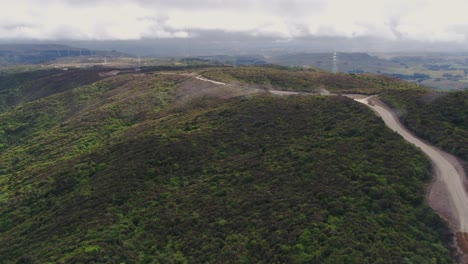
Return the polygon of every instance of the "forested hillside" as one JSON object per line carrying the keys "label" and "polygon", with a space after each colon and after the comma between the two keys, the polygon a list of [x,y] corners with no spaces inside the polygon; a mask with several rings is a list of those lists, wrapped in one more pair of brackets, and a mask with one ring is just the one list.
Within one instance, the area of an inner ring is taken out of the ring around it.
{"label": "forested hillside", "polygon": [[[452,240],[445,222],[430,209],[424,199],[424,185],[430,178],[429,162],[419,151],[392,132],[365,106],[341,96],[325,97],[304,96],[276,97],[241,88],[214,85],[197,80],[184,72],[150,72],[142,74],[119,75],[81,86],[55,90],[46,96],[19,104],[0,114],[0,253],[3,263],[42,263],[345,263],[454,263],[446,246]],[[363,78],[348,75],[357,81]]]}
{"label": "forested hillside", "polygon": [[443,93],[416,91],[390,91],[380,96],[384,101],[397,110],[403,123],[412,131],[421,138],[425,139],[447,151],[456,155],[467,161],[468,159],[468,90],[455,92]]}

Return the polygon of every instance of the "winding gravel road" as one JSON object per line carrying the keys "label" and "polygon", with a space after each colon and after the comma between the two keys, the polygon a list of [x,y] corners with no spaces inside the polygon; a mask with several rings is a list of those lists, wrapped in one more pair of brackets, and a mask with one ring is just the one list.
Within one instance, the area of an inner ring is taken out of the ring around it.
{"label": "winding gravel road", "polygon": [[212,80],[205,78],[201,75],[200,75],[195,78],[202,81],[209,82],[215,84],[222,85],[226,85],[226,83],[222,82],[220,82]]}
{"label": "winding gravel road", "polygon": [[369,103],[373,96],[361,99],[354,98],[355,101],[365,104],[376,112],[383,120],[388,127],[402,136],[407,141],[419,147],[431,160],[434,166],[438,179],[442,181],[445,185],[453,207],[452,213],[460,232],[468,232],[468,196],[463,186],[463,182],[465,177],[462,167],[457,160],[446,153],[434,147],[427,144],[407,131],[392,112],[378,104]]}

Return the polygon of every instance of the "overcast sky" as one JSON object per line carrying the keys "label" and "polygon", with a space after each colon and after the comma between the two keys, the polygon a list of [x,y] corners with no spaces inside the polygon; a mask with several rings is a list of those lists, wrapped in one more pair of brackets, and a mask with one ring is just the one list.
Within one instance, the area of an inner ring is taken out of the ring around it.
{"label": "overcast sky", "polygon": [[70,39],[75,40],[128,40],[170,38],[195,38],[203,32],[222,32],[247,35],[253,37],[282,39],[286,40],[313,37],[376,37],[391,40],[414,40],[432,42],[441,42],[468,43],[468,0],[462,0],[249,0],[97,0],[0,0],[0,40],[17,39],[50,40]]}

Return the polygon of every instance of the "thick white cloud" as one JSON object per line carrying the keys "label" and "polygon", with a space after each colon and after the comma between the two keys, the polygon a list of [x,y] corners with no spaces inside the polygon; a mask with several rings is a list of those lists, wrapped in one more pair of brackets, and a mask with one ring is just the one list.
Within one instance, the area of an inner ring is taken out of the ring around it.
{"label": "thick white cloud", "polygon": [[285,39],[314,36],[379,37],[394,40],[399,39],[429,41],[434,42],[445,41],[462,43],[468,41],[468,16],[464,15],[468,7],[468,1],[464,0],[279,0],[207,0],[203,1],[191,0],[65,0],[26,0],[0,1],[0,8],[3,12],[0,18],[0,39],[37,39],[41,40],[58,39],[102,40],[120,39],[118,40],[149,38],[178,38],[195,37],[197,32],[211,30],[248,34],[254,36],[266,36]]}

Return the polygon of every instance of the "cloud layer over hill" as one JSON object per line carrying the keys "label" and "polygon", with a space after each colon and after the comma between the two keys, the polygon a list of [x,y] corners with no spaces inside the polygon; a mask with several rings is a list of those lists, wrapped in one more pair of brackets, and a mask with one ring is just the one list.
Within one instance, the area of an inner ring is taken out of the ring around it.
{"label": "cloud layer over hill", "polygon": [[468,18],[464,13],[468,8],[468,2],[461,0],[416,0],[412,1],[398,0],[356,0],[352,1],[340,0],[260,0],[256,1],[240,0],[233,1],[217,0],[198,1],[190,0],[160,1],[138,0],[99,0],[95,1],[71,0],[62,1],[52,0],[37,1],[29,0],[1,1],[0,9],[4,11],[0,19],[0,39],[23,39],[46,40],[68,39],[79,40],[128,40],[170,38],[187,38],[202,37],[211,31],[239,34],[260,38],[291,39],[317,37],[374,37],[392,40],[465,43],[468,38]]}

